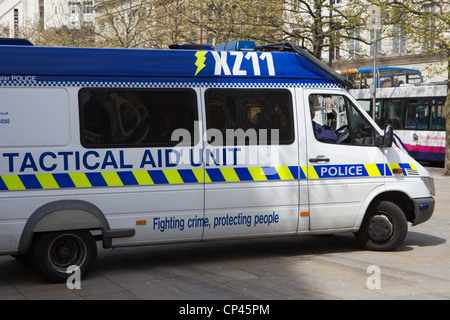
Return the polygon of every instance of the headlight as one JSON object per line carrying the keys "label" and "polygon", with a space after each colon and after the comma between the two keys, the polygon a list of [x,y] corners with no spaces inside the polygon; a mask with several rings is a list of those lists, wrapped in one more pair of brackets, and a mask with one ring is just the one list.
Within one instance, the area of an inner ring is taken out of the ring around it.
{"label": "headlight", "polygon": [[435,195],[435,191],[434,180],[432,177],[423,177],[421,178],[424,183],[427,187],[432,195]]}

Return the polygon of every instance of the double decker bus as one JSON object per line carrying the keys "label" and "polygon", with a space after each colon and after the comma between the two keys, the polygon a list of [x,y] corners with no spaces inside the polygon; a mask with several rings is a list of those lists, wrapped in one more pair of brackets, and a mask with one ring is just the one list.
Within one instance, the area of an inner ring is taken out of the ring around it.
{"label": "double decker bus", "polygon": [[[419,69],[415,69],[392,67],[378,67],[376,80],[377,88],[398,87],[403,84],[418,84],[423,83],[423,76]],[[373,83],[373,68],[368,68],[350,69],[342,71],[342,74],[353,83],[353,87],[358,89],[369,88]]]}

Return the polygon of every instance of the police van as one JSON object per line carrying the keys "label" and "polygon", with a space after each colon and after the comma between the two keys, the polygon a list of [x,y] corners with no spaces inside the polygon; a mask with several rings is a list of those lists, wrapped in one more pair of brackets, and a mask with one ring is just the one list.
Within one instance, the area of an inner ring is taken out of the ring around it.
{"label": "police van", "polygon": [[[206,46],[177,46],[163,50],[36,47],[12,41],[0,47],[0,254],[31,258],[36,268],[50,281],[64,281],[69,277],[68,266],[77,266],[84,276],[95,262],[98,242],[105,248],[242,238],[353,232],[364,248],[372,250],[393,250],[401,244],[407,234],[408,222],[416,225],[430,218],[434,208],[434,183],[428,172],[418,163],[392,143],[392,127],[380,129],[346,90],[347,81],[327,66],[290,42],[259,46],[247,41],[237,41],[219,45],[214,49]],[[327,141],[321,138],[325,132],[330,137]]]}

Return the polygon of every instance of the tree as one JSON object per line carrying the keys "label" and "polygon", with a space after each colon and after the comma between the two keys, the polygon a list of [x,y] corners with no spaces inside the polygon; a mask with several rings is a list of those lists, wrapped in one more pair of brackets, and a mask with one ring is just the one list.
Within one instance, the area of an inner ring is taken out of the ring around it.
{"label": "tree", "polygon": [[28,21],[25,25],[20,28],[19,37],[27,39],[36,46],[48,46],[71,47],[87,47],[95,45],[94,32],[93,28],[91,24],[83,23],[81,24],[81,28],[76,29],[74,28],[69,28],[65,25],[61,24],[61,25],[43,27],[42,21],[35,20],[33,21]]}
{"label": "tree", "polygon": [[336,0],[249,0],[245,1],[233,0],[193,0],[190,7],[196,12],[201,12],[192,21],[192,27],[201,29],[203,35],[210,35],[217,43],[240,39],[251,40],[261,43],[292,41],[321,59],[324,53],[341,47],[343,42],[353,39],[369,43],[353,31],[358,28],[362,28],[365,24],[366,8],[357,3],[351,2],[345,5],[335,5]]}
{"label": "tree", "polygon": [[409,38],[411,43],[415,45],[415,50],[423,54],[433,54],[440,53],[446,58],[442,68],[447,68],[448,75],[447,86],[447,96],[444,111],[446,122],[446,137],[445,160],[445,175],[450,175],[450,1],[422,0],[371,0],[372,3],[383,7],[389,15],[391,23],[394,24],[404,31],[407,38]]}
{"label": "tree", "polygon": [[282,17],[282,10],[281,3],[273,0],[249,0],[245,1],[233,0],[195,0],[190,2],[190,12],[194,13],[189,21],[192,29],[197,30],[198,38],[202,42],[208,42],[212,45],[218,43],[236,40],[252,40],[263,43],[279,41],[281,33]]}
{"label": "tree", "polygon": [[95,30],[96,42],[96,46],[105,47],[136,48],[149,48],[153,47],[159,42],[156,34],[151,31],[154,24],[154,1],[150,0],[131,0],[127,1],[119,0],[104,0],[96,2],[94,9],[96,13]]}
{"label": "tree", "polygon": [[327,49],[339,47],[344,40],[354,38],[353,30],[362,24],[360,18],[365,9],[354,5],[337,6],[332,4],[337,0],[176,0],[104,0],[95,2],[95,22],[91,25],[82,22],[82,29],[69,29],[63,26],[68,24],[62,22],[56,27],[43,27],[39,24],[28,29],[27,36],[36,40],[38,44],[51,45],[63,45],[138,48],[166,48],[170,44],[199,42],[214,45],[218,43],[235,40],[254,40],[260,44],[272,42],[293,41],[319,58]]}
{"label": "tree", "polygon": [[352,40],[362,41],[368,43],[370,43],[354,31],[365,27],[367,14],[366,7],[357,2],[350,1],[344,5],[339,4],[340,1],[332,0],[283,0],[284,20],[282,31],[285,39],[295,42],[301,47],[309,51],[315,56],[320,59],[324,52],[329,52],[329,63],[336,57],[340,50],[345,50],[346,46],[342,46],[343,43]]}

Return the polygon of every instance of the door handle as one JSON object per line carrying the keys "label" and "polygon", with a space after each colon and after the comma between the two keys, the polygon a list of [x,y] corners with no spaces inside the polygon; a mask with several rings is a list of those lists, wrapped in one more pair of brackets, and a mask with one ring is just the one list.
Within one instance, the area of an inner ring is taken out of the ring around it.
{"label": "door handle", "polygon": [[324,162],[329,162],[330,160],[331,159],[324,157],[326,156],[319,156],[315,158],[310,158],[309,161],[313,163]]}

